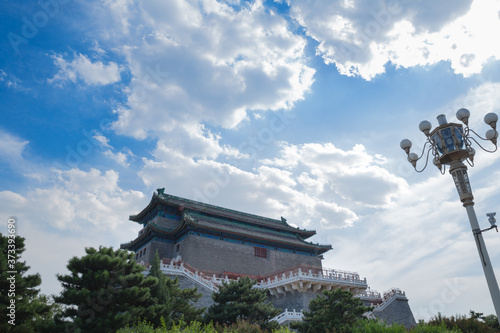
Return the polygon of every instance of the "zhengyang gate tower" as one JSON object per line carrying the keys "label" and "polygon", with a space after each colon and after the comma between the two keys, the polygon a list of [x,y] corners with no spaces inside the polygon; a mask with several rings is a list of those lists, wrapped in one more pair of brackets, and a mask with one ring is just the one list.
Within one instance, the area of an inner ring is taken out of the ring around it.
{"label": "zhengyang gate tower", "polygon": [[121,248],[133,251],[137,261],[145,266],[145,270],[149,270],[149,265],[157,250],[162,260],[161,270],[165,274],[179,279],[181,287],[186,288],[196,287],[203,296],[199,302],[199,306],[207,307],[213,302],[211,295],[224,282],[244,276],[248,276],[257,281],[256,288],[263,288],[269,290],[269,300],[275,307],[283,309],[283,313],[274,319],[281,323],[301,319],[302,310],[308,310],[308,303],[324,290],[339,288],[351,291],[354,295],[375,308],[368,316],[379,318],[389,323],[398,322],[410,327],[415,325],[415,320],[408,304],[408,299],[403,291],[394,288],[383,294],[370,290],[365,277],[361,279],[358,273],[322,267],[323,254],[332,249],[331,245],[323,245],[307,241],[311,236],[316,235],[316,231],[297,228],[288,224],[285,218],[272,219],[165,194],[163,189],[158,189],[147,206],[139,214],[130,216],[130,220],[143,226],[136,238],[128,243],[122,244]]}

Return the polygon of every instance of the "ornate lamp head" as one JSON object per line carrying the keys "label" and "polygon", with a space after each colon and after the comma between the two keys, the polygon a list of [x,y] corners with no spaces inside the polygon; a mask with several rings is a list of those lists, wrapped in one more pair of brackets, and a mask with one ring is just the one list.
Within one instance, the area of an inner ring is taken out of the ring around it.
{"label": "ornate lamp head", "polygon": [[[499,135],[496,129],[496,125],[498,118],[497,114],[489,113],[485,116],[484,121],[493,128],[486,132],[486,138],[483,138],[469,128],[469,122],[470,112],[466,109],[462,108],[457,111],[456,116],[463,124],[455,123],[448,123],[445,115],[441,114],[437,118],[439,125],[433,130],[430,122],[425,120],[420,123],[419,128],[426,136],[427,140],[420,156],[410,151],[412,145],[410,140],[404,139],[399,146],[407,153],[408,161],[412,164],[417,172],[423,171],[427,165],[430,153],[433,155],[433,164],[437,166],[444,175],[446,165],[450,165],[454,162],[458,162],[467,161],[472,167],[474,162],[475,150],[471,145],[473,141],[484,150],[488,152],[493,152],[497,150],[497,139]],[[486,150],[471,134],[475,134],[479,139],[492,142],[495,146],[494,150]],[[429,145],[427,152],[425,165],[421,170],[417,170],[417,162],[424,156],[427,145]]]}
{"label": "ornate lamp head", "polygon": [[444,165],[448,165],[453,161],[462,160],[468,157],[469,153],[464,144],[463,126],[461,124],[451,123],[447,123],[446,116],[442,114],[438,116],[439,126],[432,131],[429,136],[433,146],[436,150],[435,159],[439,161],[440,164]]}

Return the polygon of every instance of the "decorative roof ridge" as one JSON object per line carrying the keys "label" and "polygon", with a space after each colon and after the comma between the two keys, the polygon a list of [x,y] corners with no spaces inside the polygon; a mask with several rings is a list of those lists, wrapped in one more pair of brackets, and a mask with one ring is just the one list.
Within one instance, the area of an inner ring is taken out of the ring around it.
{"label": "decorative roof ridge", "polygon": [[169,230],[169,229],[165,227],[160,225],[157,221],[151,220],[146,226],[146,228],[149,228],[157,230],[162,231],[173,234],[184,227],[185,222],[184,221],[184,220],[179,221],[179,224],[174,228]]}
{"label": "decorative roof ridge", "polygon": [[140,241],[141,240],[145,239],[148,234],[150,233],[150,229],[148,228],[144,228],[142,233],[139,234],[139,236],[129,242],[120,244],[120,248],[123,249],[127,249],[129,248]]}
{"label": "decorative roof ridge", "polygon": [[[153,193],[153,198],[157,198],[167,203],[176,204],[204,213],[210,213],[222,216],[245,220],[249,222],[270,222],[278,226],[287,227],[294,231],[304,234],[305,239],[317,233],[315,230],[309,230],[291,226],[287,223],[285,218],[281,217],[281,220],[273,219],[253,214],[238,211],[222,207],[187,199],[164,193],[165,188],[161,188],[157,189],[157,193]],[[229,215],[224,215],[220,213],[221,211]],[[190,205],[186,205],[187,202]],[[137,215],[131,217],[136,217]]]}
{"label": "decorative roof ridge", "polygon": [[270,226],[261,224],[257,224],[245,223],[246,221],[239,220],[235,220],[228,223],[227,221],[222,221],[216,217],[207,216],[199,214],[197,211],[189,211],[185,213],[185,219],[190,219],[196,222],[200,220],[205,221],[212,223],[224,225],[233,225],[238,228],[257,231],[264,234],[273,235],[296,240],[304,241],[304,238],[298,235],[295,229],[286,229],[282,228],[278,229],[274,226]]}
{"label": "decorative roof ridge", "polygon": [[141,234],[135,239],[131,241],[126,243],[122,243],[119,248],[125,248],[129,247],[133,244],[147,237],[151,232],[151,230],[153,230],[167,234],[174,234],[178,232],[184,228],[186,224],[186,220],[181,220],[179,224],[173,229],[169,229],[162,226],[155,221],[153,220],[148,223],[143,229]]}
{"label": "decorative roof ridge", "polygon": [[193,217],[194,218],[198,218],[209,221],[213,221],[217,223],[230,223],[238,225],[241,225],[241,227],[252,228],[258,228],[263,232],[281,233],[280,230],[287,234],[291,237],[298,237],[302,239],[305,238],[298,235],[298,230],[294,227],[286,225],[272,225],[261,223],[252,223],[255,221],[249,221],[241,219],[236,219],[231,217],[219,215],[210,216],[202,212],[195,210],[187,209],[185,214]]}
{"label": "decorative roof ridge", "polygon": [[[200,206],[206,208],[212,209],[216,211],[223,211],[232,215],[238,216],[243,216],[256,219],[269,221],[270,222],[282,224],[286,224],[286,220],[282,218],[281,220],[273,219],[252,214],[238,211],[226,208],[192,200],[175,196],[174,195],[166,194],[162,191],[160,191],[165,189],[158,189],[158,193],[154,193],[154,195],[159,197],[159,198],[170,202],[169,199],[177,200],[181,202],[189,203],[195,205],[187,207],[194,210],[198,210],[201,212],[207,212],[207,210],[202,210],[196,206]],[[215,211],[210,213],[216,213]]]}
{"label": "decorative roof ridge", "polygon": [[[318,250],[320,254],[332,249],[331,245],[320,244],[306,241],[299,237],[294,238],[286,237],[281,240],[276,240],[277,242],[284,243],[282,242],[297,241],[301,245],[308,248]],[[201,225],[200,226],[200,221],[192,216],[186,213],[185,217],[185,221],[190,225],[202,228],[207,228]],[[271,234],[263,233],[261,237],[255,234],[252,235],[252,237],[262,239],[266,238],[263,236],[272,236]]]}

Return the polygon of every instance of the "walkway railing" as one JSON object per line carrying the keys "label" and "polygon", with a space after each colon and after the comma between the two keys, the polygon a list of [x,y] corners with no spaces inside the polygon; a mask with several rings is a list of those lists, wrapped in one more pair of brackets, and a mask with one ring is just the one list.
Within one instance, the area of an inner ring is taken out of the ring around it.
{"label": "walkway railing", "polygon": [[373,299],[382,299],[382,297],[380,293],[376,291],[366,290],[365,291],[355,296],[357,296],[362,298]]}
{"label": "walkway railing", "polygon": [[[281,286],[285,286],[283,290],[290,291],[290,287],[294,290],[304,291],[311,288],[315,291],[319,290],[323,287],[330,289],[334,286],[347,286],[362,289],[366,289],[367,285],[366,278],[361,280],[357,273],[331,269],[309,269],[306,271],[299,267],[283,272],[279,275],[275,275],[268,277],[262,277],[257,279],[256,288],[279,288],[281,291]],[[190,265],[179,260],[163,258],[160,268],[162,272],[168,275],[172,275],[185,276],[199,283],[212,291],[217,291],[222,283],[230,281],[234,279],[228,277],[236,274],[228,273],[224,276],[213,274],[211,276],[199,271]],[[139,263],[145,266],[145,271],[149,271],[149,264]]]}
{"label": "walkway railing", "polygon": [[368,302],[370,306],[375,306],[381,304],[383,301],[382,295],[378,292],[367,289],[360,293],[354,296],[359,298],[363,301]]}
{"label": "walkway railing", "polygon": [[256,287],[269,289],[272,296],[284,295],[288,292],[293,292],[295,291],[304,292],[309,289],[316,291],[323,289],[329,290],[340,287],[351,290],[356,294],[368,287],[366,279],[360,279],[357,273],[334,270],[310,270],[304,271],[300,268],[277,275],[263,279],[258,283]]}
{"label": "walkway railing", "polygon": [[[186,267],[184,263],[180,261],[178,262],[166,260],[164,259],[160,265],[160,268],[163,273],[167,275],[184,276],[202,285],[207,288],[213,292],[217,291],[221,283],[221,279],[208,278],[202,273],[190,267]],[[150,265],[146,265],[143,261],[139,263],[145,266],[145,272],[149,272]]]}
{"label": "walkway railing", "polygon": [[[372,312],[378,312],[382,311],[390,304],[397,299],[407,299],[404,291],[394,288],[384,293],[384,294],[382,303],[376,305],[373,311],[365,314],[369,318],[375,318]],[[287,321],[301,321],[303,316],[303,311],[289,311],[286,308],[285,311],[277,316],[271,319],[271,321],[277,321],[280,325]],[[366,292],[356,295],[358,297],[362,296],[367,297],[373,298],[380,297],[380,293],[373,291],[366,291]]]}
{"label": "walkway railing", "polygon": [[288,311],[286,308],[285,311],[279,315],[269,320],[272,321],[276,321],[280,324],[282,324],[287,321],[302,321],[303,314],[302,311],[295,311],[295,309],[292,311]]}
{"label": "walkway railing", "polygon": [[395,300],[398,299],[402,299],[407,300],[407,298],[405,292],[397,288],[392,288],[392,289],[384,293],[384,295],[382,299],[382,303],[375,305],[374,312],[378,312],[383,310],[391,303]]}

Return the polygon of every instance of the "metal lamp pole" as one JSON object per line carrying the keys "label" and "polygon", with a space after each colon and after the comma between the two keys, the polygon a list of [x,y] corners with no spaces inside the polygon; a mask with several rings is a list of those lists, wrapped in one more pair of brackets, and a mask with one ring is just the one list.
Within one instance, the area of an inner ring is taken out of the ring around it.
{"label": "metal lamp pole", "polygon": [[487,283],[494,306],[497,317],[500,324],[500,291],[487,250],[478,221],[474,208],[474,204],[473,197],[467,173],[467,168],[462,161],[453,161],[450,165],[450,172],[452,175],[460,197],[460,199],[466,209],[469,220],[476,244]]}
{"label": "metal lamp pole", "polygon": [[[467,172],[467,167],[462,161],[466,161],[473,167],[475,151],[471,146],[473,140],[484,150],[488,152],[493,152],[497,150],[497,143],[498,133],[496,129],[497,115],[493,113],[486,114],[484,121],[493,128],[486,132],[485,139],[469,128],[468,123],[470,112],[466,109],[459,109],[456,117],[466,125],[459,124],[447,122],[444,114],[437,117],[439,126],[430,132],[432,127],[429,121],[422,121],[419,126],[420,130],[428,137],[420,156],[414,153],[410,153],[411,141],[407,139],[401,140],[401,148],[408,154],[408,160],[414,167],[417,172],[421,172],[426,168],[430,152],[433,154],[433,162],[440,170],[443,175],[447,164],[450,171],[462,203],[466,210],[474,237],[485,276],[499,323],[500,323],[500,291],[482,234],[482,232],[495,228],[498,232],[494,217],[495,213],[487,213],[492,227],[481,230],[474,208],[473,196]],[[482,147],[476,139],[472,137],[471,132],[483,140],[489,140],[495,145],[494,150],[488,150]],[[428,143],[429,145],[424,168],[419,171],[416,167],[417,161],[421,159],[424,155]]]}

